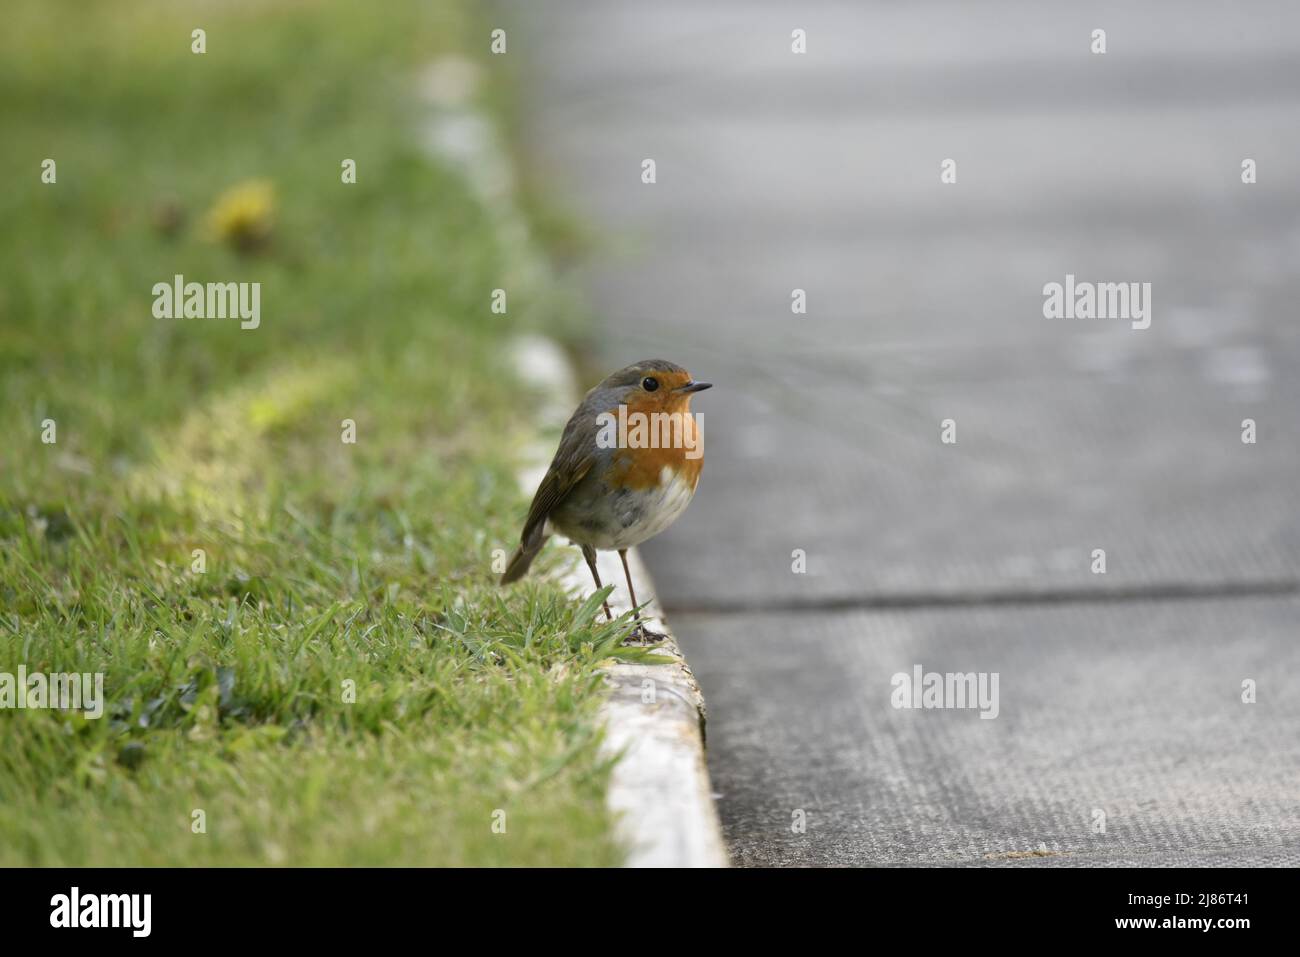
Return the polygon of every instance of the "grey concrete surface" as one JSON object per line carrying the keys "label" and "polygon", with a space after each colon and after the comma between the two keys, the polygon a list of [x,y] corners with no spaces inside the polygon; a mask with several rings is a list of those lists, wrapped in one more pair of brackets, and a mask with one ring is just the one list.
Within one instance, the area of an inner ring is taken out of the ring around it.
{"label": "grey concrete surface", "polygon": [[[678,361],[719,386],[699,399],[708,454],[699,494],[684,520],[642,550],[710,705],[709,759],[733,860],[746,864],[998,863],[985,855],[1046,847],[1063,852],[1024,863],[1292,862],[1300,838],[1295,596],[1300,593],[1300,325],[1300,8],[1284,2],[1050,5],[1033,2],[891,4],[730,2],[504,4],[499,8],[524,82],[529,163],[602,237],[579,277],[605,325],[599,349],[610,368],[653,355]],[[1003,673],[1001,717],[892,710],[888,674],[918,663],[929,669]],[[1135,331],[1122,319],[1044,319],[1042,287],[1070,273],[1085,281],[1152,283],[1152,327]],[[1105,840],[1093,840],[1079,814],[1094,807],[1115,809]],[[1238,701],[1245,677],[1269,688],[1253,706]],[[790,314],[792,289],[807,290],[808,315]],[[957,160],[957,184],[939,183],[940,161]],[[1088,52],[1095,27],[1107,30],[1107,54]],[[807,30],[808,53],[790,53],[792,29]],[[957,444],[940,443],[940,420],[956,420]],[[789,815],[806,809],[809,832],[790,834]],[[1258,184],[1241,184],[1240,162],[1257,161]],[[1092,549],[1106,549],[1107,574],[1090,572]],[[1258,443],[1240,442],[1244,418],[1257,421]],[[645,157],[657,161],[657,183],[639,181]],[[807,552],[807,574],[791,573],[793,550]]]}
{"label": "grey concrete surface", "polygon": [[[679,633],[695,637],[688,654],[707,668],[708,750],[734,864],[781,865],[895,863],[1085,864],[1122,862],[1254,864],[1282,851],[1290,865],[1300,864],[1300,769],[1300,654],[1294,646],[1300,599],[1204,600],[872,612],[686,615],[673,618]],[[1000,708],[996,719],[982,720],[977,710],[902,710],[891,707],[892,676],[918,663],[933,672],[998,672]],[[1240,702],[1240,681],[1249,676],[1261,690],[1254,706]],[[804,811],[806,833],[792,832],[796,811]],[[1097,808],[1105,814],[1105,833],[1092,831]],[[1019,857],[1044,846],[1047,856]]]}

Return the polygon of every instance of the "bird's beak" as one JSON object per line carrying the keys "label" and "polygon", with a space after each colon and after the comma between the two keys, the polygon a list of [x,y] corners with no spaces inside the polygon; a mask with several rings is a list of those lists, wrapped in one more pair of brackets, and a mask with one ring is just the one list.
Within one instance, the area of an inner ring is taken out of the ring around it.
{"label": "bird's beak", "polygon": [[690,394],[706,390],[712,387],[712,383],[695,381],[691,381],[678,388],[674,391],[686,394]]}

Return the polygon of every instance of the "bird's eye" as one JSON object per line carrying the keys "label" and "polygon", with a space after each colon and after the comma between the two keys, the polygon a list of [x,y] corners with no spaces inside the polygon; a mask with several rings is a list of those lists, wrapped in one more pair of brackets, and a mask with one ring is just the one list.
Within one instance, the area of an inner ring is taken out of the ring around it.
{"label": "bird's eye", "polygon": [[641,383],[644,390],[648,392],[655,392],[659,387],[659,381],[653,377],[645,377]]}

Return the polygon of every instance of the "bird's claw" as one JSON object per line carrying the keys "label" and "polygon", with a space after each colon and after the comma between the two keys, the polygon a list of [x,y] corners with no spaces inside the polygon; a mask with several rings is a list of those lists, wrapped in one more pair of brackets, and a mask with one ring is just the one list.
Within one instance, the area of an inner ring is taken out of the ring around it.
{"label": "bird's claw", "polygon": [[643,623],[637,625],[625,640],[623,644],[634,645],[647,645],[656,644],[666,640],[668,636],[651,630]]}

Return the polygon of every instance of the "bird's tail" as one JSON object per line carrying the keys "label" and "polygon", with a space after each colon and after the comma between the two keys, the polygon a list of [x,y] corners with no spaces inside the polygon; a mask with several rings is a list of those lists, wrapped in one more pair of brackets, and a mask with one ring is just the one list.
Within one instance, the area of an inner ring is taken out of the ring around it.
{"label": "bird's tail", "polygon": [[500,580],[501,585],[509,584],[523,577],[527,572],[531,564],[546,542],[548,537],[545,533],[543,528],[539,525],[528,537],[523,540],[512,555]]}

